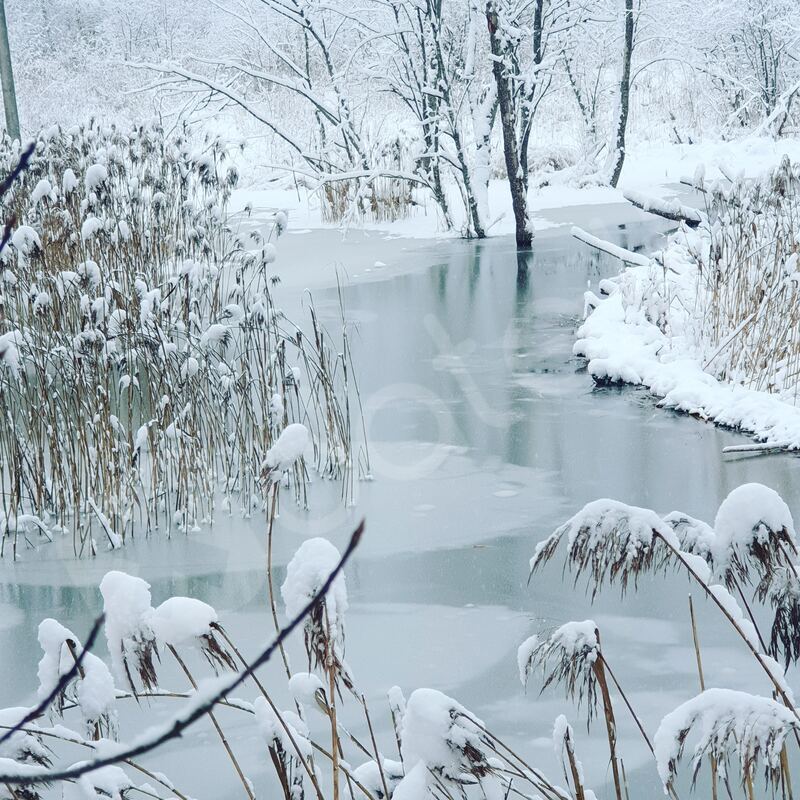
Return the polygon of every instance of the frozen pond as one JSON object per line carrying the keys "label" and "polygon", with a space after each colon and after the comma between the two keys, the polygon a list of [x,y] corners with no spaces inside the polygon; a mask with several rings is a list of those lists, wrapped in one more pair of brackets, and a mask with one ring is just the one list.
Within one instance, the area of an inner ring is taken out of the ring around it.
{"label": "frozen pond", "polygon": [[[308,516],[285,503],[277,526],[276,561],[282,568],[304,537],[324,534],[340,545],[362,515],[367,518],[367,535],[349,574],[348,660],[384,735],[388,729],[383,695],[395,683],[407,692],[427,685],[450,693],[558,780],[550,737],[554,717],[563,711],[574,725],[580,754],[596,790],[606,782],[607,755],[599,725],[588,735],[576,711],[556,694],[539,698],[535,680],[525,696],[517,678],[516,647],[529,633],[573,619],[595,618],[603,634],[608,659],[651,731],[663,714],[698,690],[689,629],[685,579],[655,579],[624,600],[608,592],[591,607],[582,589],[563,584],[559,567],[552,567],[527,586],[527,565],[535,544],[587,501],[606,496],[665,512],[678,509],[711,522],[722,498],[738,484],[756,479],[781,492],[797,518],[800,459],[786,455],[735,460],[722,456],[722,447],[745,438],[660,409],[638,389],[597,389],[571,351],[585,287],[619,270],[619,263],[574,241],[563,227],[537,239],[534,253],[518,256],[511,240],[423,242],[354,234],[355,242],[343,245],[335,231],[289,236],[281,246],[280,271],[288,294],[312,282],[304,261],[347,264],[349,280],[343,292],[366,419],[374,481],[358,483],[356,508],[343,509],[328,487],[318,487]],[[249,653],[271,633],[265,602],[263,521],[232,517],[199,534],[140,542],[90,562],[74,562],[44,548],[18,564],[0,564],[0,705],[31,702],[39,654],[34,628],[44,616],[54,616],[83,636],[101,607],[97,582],[109,568],[125,569],[150,581],[156,602],[169,594],[190,594],[213,604],[229,632]],[[243,793],[211,732],[203,728],[166,754],[146,760],[182,782],[181,788],[196,797],[235,797]],[[707,683],[767,692],[734,641],[698,599]],[[620,707],[620,735],[629,778],[651,797],[662,794],[646,752]],[[629,248],[658,247],[660,225],[632,219],[621,228],[599,216],[591,230]],[[267,758],[251,727],[232,717],[226,730],[257,784],[267,773]],[[316,305],[333,330],[339,302],[335,290],[319,288],[314,294]],[[136,712],[157,719],[155,707]],[[364,729],[356,716],[351,728]]]}

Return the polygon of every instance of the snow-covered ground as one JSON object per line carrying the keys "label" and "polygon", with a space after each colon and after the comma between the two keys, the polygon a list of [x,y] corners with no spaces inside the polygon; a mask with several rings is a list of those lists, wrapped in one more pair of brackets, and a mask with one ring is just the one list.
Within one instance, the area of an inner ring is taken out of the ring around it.
{"label": "snow-covered ground", "polygon": [[[706,141],[695,144],[648,143],[632,146],[624,167],[619,188],[595,185],[583,185],[579,176],[570,169],[547,176],[548,185],[532,188],[529,193],[529,211],[535,231],[540,234],[556,226],[574,224],[582,219],[588,229],[602,224],[607,211],[587,214],[587,208],[620,204],[621,208],[615,210],[619,224],[626,221],[624,190],[641,190],[658,197],[671,197],[680,192],[679,181],[693,176],[698,166],[704,165],[707,179],[743,174],[751,177],[762,173],[778,163],[785,153],[795,160],[800,160],[800,139],[761,137],[752,136],[730,141]],[[289,213],[291,233],[299,236],[304,230],[325,227],[344,227],[352,234],[360,230],[410,238],[428,239],[445,235],[434,202],[431,198],[416,194],[420,204],[408,217],[391,222],[376,222],[354,219],[343,225],[322,222],[318,199],[314,192],[297,186],[290,179],[276,178],[273,186],[265,188],[261,180],[258,185],[244,185],[233,193],[231,211],[239,211],[250,205],[255,212],[272,209],[284,209]],[[509,191],[506,181],[494,179],[489,182],[488,195],[490,224],[487,232],[492,236],[514,234],[514,224]],[[448,198],[454,217],[454,229],[446,235],[455,238],[463,222],[463,207],[453,186]]]}

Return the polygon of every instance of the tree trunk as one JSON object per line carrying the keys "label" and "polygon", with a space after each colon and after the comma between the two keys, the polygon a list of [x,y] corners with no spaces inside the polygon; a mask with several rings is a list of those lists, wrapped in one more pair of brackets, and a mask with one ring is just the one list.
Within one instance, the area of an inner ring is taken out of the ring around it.
{"label": "tree trunk", "polygon": [[4,0],[0,0],[0,81],[2,85],[2,92],[7,132],[12,140],[20,140],[21,136],[11,58],[8,36]]}
{"label": "tree trunk", "polygon": [[527,217],[527,202],[525,182],[519,158],[519,147],[517,139],[515,113],[508,79],[505,73],[500,42],[497,33],[498,18],[494,0],[487,0],[486,13],[489,32],[494,76],[497,87],[497,97],[500,110],[504,149],[504,154],[515,220],[516,243],[519,248],[530,248],[532,241],[532,236]]}
{"label": "tree trunk", "polygon": [[536,0],[535,5],[533,25],[533,63],[536,70],[533,81],[534,85],[523,99],[523,103],[521,111],[521,129],[519,154],[521,170],[526,192],[528,187],[529,168],[528,159],[529,143],[533,120],[533,111],[532,104],[537,87],[541,80],[538,70],[543,61],[544,53],[542,45],[543,27],[544,0]]}
{"label": "tree trunk", "polygon": [[625,0],[625,29],[622,76],[620,82],[620,112],[617,131],[614,163],[610,180],[611,187],[617,187],[625,158],[625,144],[627,123],[629,111],[631,65],[634,43],[634,29],[633,0]]}

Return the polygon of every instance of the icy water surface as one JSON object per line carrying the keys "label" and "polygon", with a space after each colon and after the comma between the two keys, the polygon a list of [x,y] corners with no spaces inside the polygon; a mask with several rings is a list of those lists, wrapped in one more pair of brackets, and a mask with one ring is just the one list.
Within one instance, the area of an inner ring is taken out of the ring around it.
{"label": "icy water surface", "polygon": [[[509,239],[480,243],[395,241],[374,236],[359,250],[363,262],[350,268],[344,297],[364,407],[374,481],[358,483],[356,508],[342,509],[330,487],[316,487],[308,516],[286,505],[276,529],[278,576],[298,544],[310,535],[326,535],[340,545],[363,515],[368,533],[348,576],[351,604],[346,655],[382,732],[387,733],[384,692],[396,683],[407,692],[428,685],[451,693],[556,779],[560,779],[550,740],[553,718],[563,711],[574,725],[590,784],[601,789],[609,777],[600,725],[588,735],[575,708],[550,691],[540,698],[535,680],[526,696],[517,679],[516,646],[531,633],[573,619],[595,618],[602,632],[607,658],[652,733],[663,714],[698,690],[688,622],[686,581],[676,577],[647,581],[623,601],[610,592],[591,605],[582,588],[563,582],[559,564],[527,584],[527,564],[536,544],[587,501],[606,496],[665,512],[678,509],[711,522],[722,498],[738,484],[756,479],[778,490],[799,517],[800,459],[786,455],[735,460],[722,457],[722,447],[745,438],[660,409],[640,389],[597,389],[571,351],[586,286],[618,271],[618,262],[589,250],[560,232],[540,237],[532,254],[518,255]],[[151,582],[155,602],[173,593],[196,596],[214,605],[229,632],[251,653],[270,635],[265,606],[263,521],[231,518],[200,534],[137,542],[122,551],[79,564],[43,550],[17,565],[0,565],[0,706],[30,702],[36,683],[36,623],[52,615],[84,635],[101,606],[96,584],[110,567],[135,572]],[[242,791],[211,730],[202,727],[168,753],[148,759],[195,797],[235,797]],[[768,691],[717,618],[697,599],[707,681],[713,685]],[[661,795],[646,751],[621,706],[618,711],[621,745],[632,786],[644,797]],[[266,786],[267,760],[250,721],[222,714],[233,746],[259,787]],[[313,232],[284,247],[286,270],[300,257],[333,265],[340,253],[335,232]],[[658,247],[659,226],[637,222],[592,230],[628,247]],[[316,305],[333,329],[339,304],[335,291],[315,292]],[[153,705],[129,713],[154,722],[170,709]],[[163,685],[182,688],[181,676],[165,666]],[[360,732],[364,723],[356,714],[348,723]],[[400,262],[415,267],[406,273],[391,268]]]}

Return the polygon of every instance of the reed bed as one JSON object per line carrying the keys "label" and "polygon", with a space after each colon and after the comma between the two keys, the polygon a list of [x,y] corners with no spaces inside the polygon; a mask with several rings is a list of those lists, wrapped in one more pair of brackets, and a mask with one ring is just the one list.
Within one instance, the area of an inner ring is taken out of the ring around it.
{"label": "reed bed", "polygon": [[705,367],[724,380],[776,394],[797,405],[800,395],[800,212],[800,166],[784,158],[780,166],[764,180],[750,181],[739,178],[706,186],[697,181],[705,196],[708,221],[707,243],[696,255],[698,266],[697,316],[699,320],[699,333],[706,359]]}
{"label": "reed bed", "polygon": [[[282,430],[293,421],[307,425],[313,437],[313,463],[292,468],[296,498],[304,504],[307,466],[351,488],[354,465],[349,393],[353,389],[348,347],[334,341],[311,308],[306,333],[279,310],[274,299],[275,242],[287,220],[277,213],[266,233],[241,234],[227,209],[238,175],[226,146],[217,139],[193,140],[186,130],[168,136],[157,124],[127,131],[90,124],[67,130],[58,127],[39,135],[29,164],[2,199],[2,213],[13,222],[11,239],[0,255],[0,487],[0,551],[17,554],[20,540],[32,545],[58,532],[71,533],[75,555],[93,554],[104,543],[116,548],[137,532],[188,530],[212,521],[216,507],[237,505],[245,516],[268,503],[269,487],[264,465],[266,453]],[[12,171],[21,153],[7,141],[0,144],[0,172]]]}

